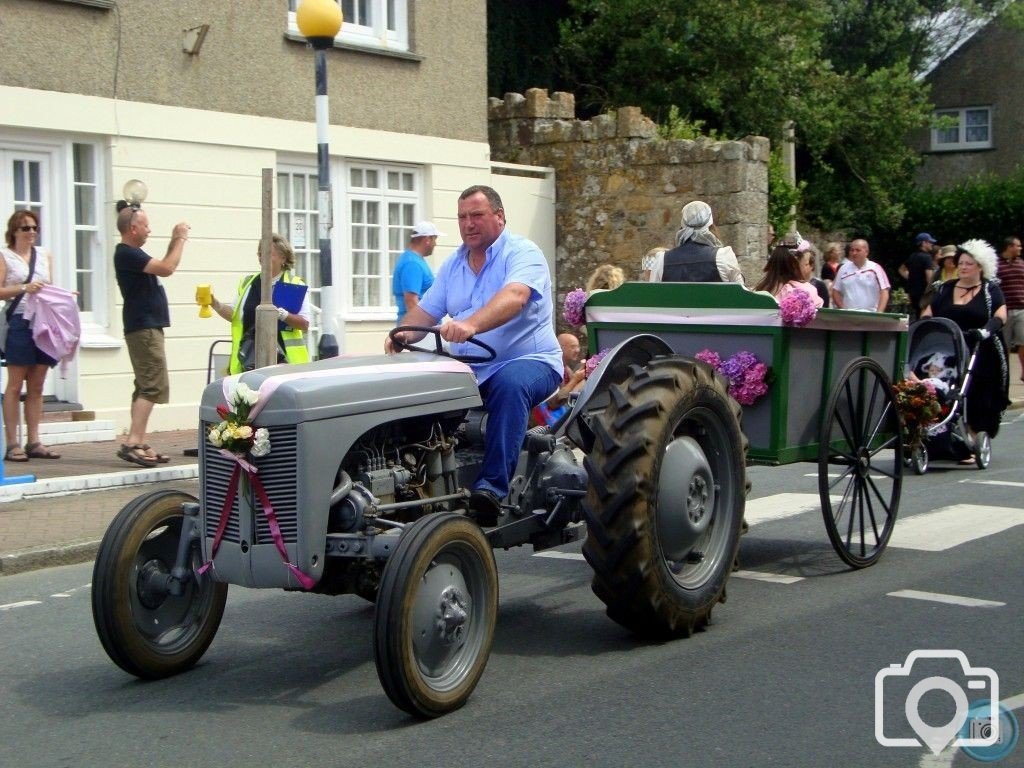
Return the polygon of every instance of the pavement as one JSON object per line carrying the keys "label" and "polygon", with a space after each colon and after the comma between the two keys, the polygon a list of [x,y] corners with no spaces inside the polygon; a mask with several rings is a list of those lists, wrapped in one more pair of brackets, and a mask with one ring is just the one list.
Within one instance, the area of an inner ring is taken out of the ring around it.
{"label": "pavement", "polygon": [[[3,463],[4,480],[0,482],[0,576],[53,566],[91,561],[110,522],[125,505],[141,494],[167,488],[177,489],[199,496],[198,460],[185,451],[198,445],[198,432],[194,430],[155,433],[146,437],[156,450],[170,456],[170,462],[151,469],[138,468],[116,456],[120,441],[76,443],[53,446],[63,457],[58,460],[33,460],[27,463]],[[1018,356],[1011,354],[1011,409],[1024,408],[1024,386]],[[27,474],[35,475],[35,482],[11,482]]]}
{"label": "pavement", "polygon": [[[51,449],[61,454],[60,460],[32,460],[26,463],[3,462],[4,479],[0,483],[0,576],[52,566],[91,561],[95,556],[100,541],[110,522],[125,505],[141,494],[165,488],[176,488],[198,496],[199,489],[197,458],[185,454],[186,449],[197,447],[198,431],[192,430],[154,433],[146,437],[154,449],[170,457],[170,461],[151,469],[129,463],[116,456],[121,440],[54,445]],[[26,474],[36,477],[33,482],[19,482]]]}

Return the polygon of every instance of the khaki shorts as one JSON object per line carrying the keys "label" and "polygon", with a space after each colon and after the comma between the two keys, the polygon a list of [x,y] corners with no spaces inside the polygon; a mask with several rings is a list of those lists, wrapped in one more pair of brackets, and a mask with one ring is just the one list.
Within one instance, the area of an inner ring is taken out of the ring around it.
{"label": "khaki shorts", "polygon": [[135,377],[135,386],[132,401],[140,397],[155,404],[165,404],[169,402],[169,383],[164,345],[163,329],[143,329],[124,334]]}
{"label": "khaki shorts", "polygon": [[1004,332],[1006,340],[1009,346],[1013,347],[1024,346],[1024,309],[1008,310],[1008,318]]}

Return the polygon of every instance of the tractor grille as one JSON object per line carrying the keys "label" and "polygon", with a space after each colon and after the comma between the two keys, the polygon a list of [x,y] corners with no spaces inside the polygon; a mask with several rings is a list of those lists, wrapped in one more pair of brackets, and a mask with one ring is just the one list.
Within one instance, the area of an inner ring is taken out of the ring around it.
{"label": "tractor grille", "polygon": [[[252,461],[259,470],[259,477],[270,500],[286,543],[295,543],[297,539],[297,487],[296,480],[298,451],[296,426],[292,425],[270,427],[271,454]],[[209,537],[215,536],[227,494],[234,463],[204,441],[203,446],[202,469],[204,473],[203,504],[205,511],[205,534]],[[254,494],[252,501],[255,524],[255,543],[273,543],[269,524]],[[236,494],[224,536],[225,541],[237,543],[241,540],[238,519],[239,498]],[[204,422],[202,429],[204,435],[211,425]]]}

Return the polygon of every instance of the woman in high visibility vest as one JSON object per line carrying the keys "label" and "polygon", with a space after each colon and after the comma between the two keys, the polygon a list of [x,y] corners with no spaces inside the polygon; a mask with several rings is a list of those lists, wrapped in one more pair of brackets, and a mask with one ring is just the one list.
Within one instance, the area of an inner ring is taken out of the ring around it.
{"label": "woman in high visibility vest", "polygon": [[[233,303],[219,301],[212,296],[210,307],[222,317],[231,322],[232,344],[227,373],[234,374],[251,369],[254,365],[255,314],[261,295],[261,274],[257,272],[242,279],[239,284],[237,300]],[[311,311],[309,296],[307,290],[302,297],[301,306],[297,313],[278,305],[279,325],[278,340],[279,344],[278,362],[301,363],[310,361],[303,332],[308,330]],[[273,282],[305,287],[305,282],[291,272],[294,266],[294,250],[284,237],[276,233],[272,235],[270,253]]]}

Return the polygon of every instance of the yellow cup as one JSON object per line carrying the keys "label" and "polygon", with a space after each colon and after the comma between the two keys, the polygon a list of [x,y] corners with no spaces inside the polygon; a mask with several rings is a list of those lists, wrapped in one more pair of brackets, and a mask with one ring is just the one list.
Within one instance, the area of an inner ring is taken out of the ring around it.
{"label": "yellow cup", "polygon": [[212,312],[210,306],[212,302],[212,289],[210,284],[201,284],[196,287],[195,301],[200,307],[199,317],[212,317]]}

